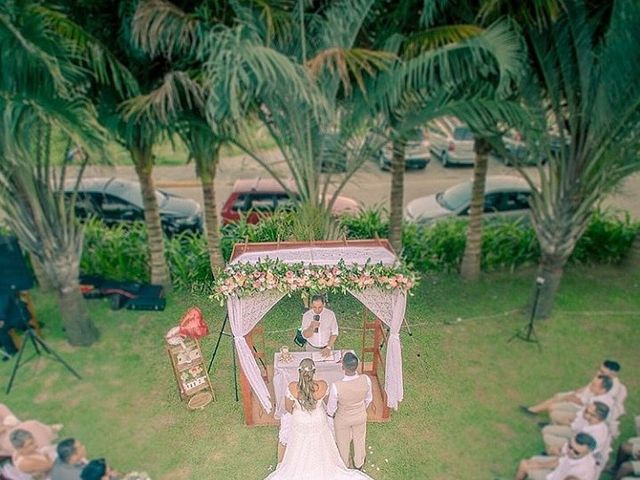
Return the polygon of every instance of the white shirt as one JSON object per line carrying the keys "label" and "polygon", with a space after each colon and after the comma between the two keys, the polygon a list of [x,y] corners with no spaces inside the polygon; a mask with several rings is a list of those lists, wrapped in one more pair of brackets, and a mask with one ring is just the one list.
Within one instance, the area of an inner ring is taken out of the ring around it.
{"label": "white shirt", "polygon": [[[327,414],[331,416],[335,415],[337,409],[338,397],[337,387],[333,382],[330,388],[330,392],[327,404]],[[366,410],[372,401],[372,388],[371,381],[368,375],[365,375],[366,380],[368,385],[368,389],[364,401]],[[345,375],[341,381],[352,381],[357,379],[360,377],[357,373],[351,376]]]}
{"label": "white shirt", "polygon": [[[314,347],[325,347],[328,343],[331,336],[338,336],[338,324],[334,312],[324,307],[319,315],[320,319],[320,325],[317,333],[313,333],[307,340],[310,345]],[[311,309],[303,314],[302,321],[302,330],[304,331],[311,323],[316,315],[312,309]]]}
{"label": "white shirt", "polygon": [[570,476],[574,476],[583,480],[595,480],[596,472],[596,462],[594,456],[590,453],[578,459],[573,459],[565,455],[560,457],[558,466],[552,472],[547,475],[547,480],[564,480]]}
{"label": "white shirt", "polygon": [[597,460],[601,460],[608,457],[610,450],[610,437],[609,428],[606,422],[602,421],[595,424],[590,424],[582,418],[583,422],[579,422],[577,417],[571,425],[572,431],[576,434],[582,432],[586,433],[592,436],[596,442],[596,448],[593,453]]}

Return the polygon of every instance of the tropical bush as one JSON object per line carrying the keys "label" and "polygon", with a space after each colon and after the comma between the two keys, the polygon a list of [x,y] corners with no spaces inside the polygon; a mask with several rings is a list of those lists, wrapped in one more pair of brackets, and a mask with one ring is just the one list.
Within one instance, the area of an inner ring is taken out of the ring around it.
{"label": "tropical bush", "polygon": [[[149,281],[146,232],[143,224],[109,227],[95,219],[87,222],[81,266],[81,273],[99,275],[112,279],[145,282]],[[426,226],[406,224],[404,228],[402,256],[408,265],[419,272],[449,272],[457,269],[464,252],[465,243],[466,219],[452,218]],[[595,211],[571,258],[571,262],[582,264],[614,264],[620,262],[629,248],[640,225],[632,221],[628,215],[618,216],[609,211]],[[504,269],[512,270],[522,266],[536,264],[541,253],[532,227],[520,221],[500,220],[487,222],[483,230],[483,244],[482,267],[484,271]],[[208,262],[205,236],[184,233],[166,239],[166,253],[173,285],[177,290],[195,292],[212,291],[213,281]],[[282,211],[254,225],[243,220],[222,228],[222,249],[225,260],[229,260],[234,243],[253,242],[275,242],[295,239],[295,213]],[[388,233],[388,221],[384,210],[377,207],[362,212],[358,215],[340,218],[341,227],[348,239],[386,237]]]}

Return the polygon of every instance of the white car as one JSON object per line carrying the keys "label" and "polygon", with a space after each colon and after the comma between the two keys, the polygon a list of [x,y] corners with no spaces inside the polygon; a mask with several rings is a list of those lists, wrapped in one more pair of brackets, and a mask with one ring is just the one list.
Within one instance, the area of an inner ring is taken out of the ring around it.
{"label": "white car", "polygon": [[429,123],[428,126],[429,137],[431,145],[431,152],[435,155],[439,157],[444,167],[455,165],[473,166],[475,161],[474,142],[474,136],[468,126],[455,117],[443,117]]}
{"label": "white car", "polygon": [[[425,169],[430,160],[430,143],[423,129],[414,129],[408,136],[405,148],[405,169]],[[381,170],[390,170],[393,151],[393,142],[388,142],[379,152],[378,160],[379,166]]]}
{"label": "white car", "polygon": [[[469,212],[473,182],[470,180],[450,187],[439,193],[415,199],[408,204],[405,211],[405,219],[412,222],[423,223],[428,223],[440,218],[455,216],[467,216]],[[484,209],[485,215],[492,216],[524,217],[528,214],[531,189],[526,181],[519,177],[504,175],[487,176],[485,188],[485,202]]]}

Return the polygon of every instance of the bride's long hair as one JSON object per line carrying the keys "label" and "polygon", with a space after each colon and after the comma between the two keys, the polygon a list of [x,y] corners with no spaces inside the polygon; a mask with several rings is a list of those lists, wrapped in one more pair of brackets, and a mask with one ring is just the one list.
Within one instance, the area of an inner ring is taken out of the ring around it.
{"label": "bride's long hair", "polygon": [[315,391],[316,389],[314,384],[315,364],[312,359],[306,358],[301,361],[298,369],[299,375],[299,379],[297,384],[298,390],[298,400],[302,408],[307,411],[312,411],[316,406],[317,401],[314,396]]}

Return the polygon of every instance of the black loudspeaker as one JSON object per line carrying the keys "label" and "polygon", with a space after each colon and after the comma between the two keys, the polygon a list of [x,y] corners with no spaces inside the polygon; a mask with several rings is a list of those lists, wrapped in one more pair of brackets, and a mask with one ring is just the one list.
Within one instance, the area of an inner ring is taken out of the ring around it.
{"label": "black loudspeaker", "polygon": [[33,288],[34,284],[33,277],[26,263],[16,237],[0,236],[0,291],[21,291]]}
{"label": "black loudspeaker", "polygon": [[139,310],[162,311],[166,308],[166,300],[164,297],[164,292],[162,286],[158,285],[142,285],[137,296],[128,300],[126,304],[126,309],[131,310]]}

